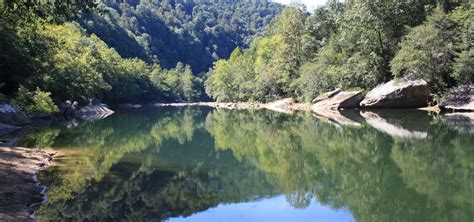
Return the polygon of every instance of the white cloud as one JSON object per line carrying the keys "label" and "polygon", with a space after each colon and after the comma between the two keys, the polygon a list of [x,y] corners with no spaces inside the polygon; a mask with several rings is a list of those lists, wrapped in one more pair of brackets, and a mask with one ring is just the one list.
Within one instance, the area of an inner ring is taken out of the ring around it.
{"label": "white cloud", "polygon": [[[318,6],[320,6],[324,5],[327,1],[328,0],[302,0],[302,2],[306,5],[309,10],[313,10],[314,9]],[[283,3],[284,4],[288,4],[292,2],[294,2],[294,0],[275,0],[275,2]]]}

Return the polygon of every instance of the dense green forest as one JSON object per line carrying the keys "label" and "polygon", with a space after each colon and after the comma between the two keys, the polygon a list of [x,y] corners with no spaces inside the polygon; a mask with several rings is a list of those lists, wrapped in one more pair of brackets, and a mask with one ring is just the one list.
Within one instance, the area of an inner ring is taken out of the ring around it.
{"label": "dense green forest", "polygon": [[248,49],[237,48],[228,60],[220,60],[215,63],[206,83],[206,92],[218,101],[271,101],[279,98],[292,97],[301,100],[310,101],[322,92],[336,88],[349,89],[357,88],[366,91],[377,85],[395,77],[422,78],[429,83],[435,99],[451,87],[465,83],[472,83],[474,79],[474,21],[473,4],[466,1],[371,1],[359,0],[343,2],[331,0],[324,6],[311,13],[306,12],[296,5],[285,8],[268,30],[265,37],[256,39]]}
{"label": "dense green forest", "polygon": [[55,104],[70,98],[84,104],[90,97],[100,98],[109,104],[209,100],[209,96],[218,101],[269,101],[285,97],[293,97],[301,101],[309,101],[322,92],[336,88],[369,90],[378,84],[396,77],[421,78],[429,81],[435,100],[453,86],[474,82],[473,4],[466,1],[427,0],[423,1],[368,1],[364,0],[344,1],[331,0],[324,6],[309,12],[301,5],[296,3],[288,7],[268,1],[242,1],[168,0],[162,1],[138,0],[118,1],[114,0],[69,2],[57,1],[48,2],[15,0],[2,0],[0,24],[0,101],[11,101],[27,112],[56,110]]}
{"label": "dense green forest", "polygon": [[114,48],[124,57],[137,57],[145,61],[159,63],[164,68],[172,68],[179,62],[190,65],[194,73],[207,72],[214,61],[221,58],[227,59],[233,50],[237,47],[247,46],[252,40],[254,35],[261,33],[263,29],[280,11],[281,5],[265,1],[216,1],[194,0],[190,1],[178,0],[155,1],[145,0],[129,0],[125,1],[111,0],[106,0],[100,7],[109,13],[84,14],[81,20],[81,25],[87,29],[88,33],[94,33],[109,45]]}
{"label": "dense green forest", "polygon": [[215,60],[228,57],[235,47],[244,47],[271,22],[281,9],[281,5],[267,1],[166,1],[82,1],[75,3],[59,1],[41,2],[43,1],[2,0],[0,6],[1,15],[0,22],[0,101],[10,100],[27,112],[56,110],[54,105],[70,98],[85,104],[89,98],[96,97],[113,104],[130,102],[203,100],[207,98],[203,88],[203,76],[198,74],[207,71]]}

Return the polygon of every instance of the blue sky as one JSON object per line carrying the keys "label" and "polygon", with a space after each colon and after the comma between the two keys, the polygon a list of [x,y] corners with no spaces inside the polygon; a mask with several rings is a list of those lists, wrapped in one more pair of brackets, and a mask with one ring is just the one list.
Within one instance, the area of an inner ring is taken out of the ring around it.
{"label": "blue sky", "polygon": [[[314,9],[316,6],[320,6],[325,4],[326,2],[326,0],[301,0],[307,7],[310,10]],[[273,1],[281,3],[285,4],[288,4],[294,1],[295,0],[275,0]]]}

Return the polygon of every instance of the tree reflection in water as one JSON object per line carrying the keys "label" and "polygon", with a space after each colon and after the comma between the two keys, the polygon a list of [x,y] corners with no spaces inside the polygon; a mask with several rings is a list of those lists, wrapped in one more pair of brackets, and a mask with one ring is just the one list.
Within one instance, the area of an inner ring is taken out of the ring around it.
{"label": "tree reflection in water", "polygon": [[188,216],[223,203],[235,203],[252,201],[285,193],[289,203],[296,208],[306,208],[314,199],[333,208],[348,208],[357,221],[472,221],[474,217],[473,197],[474,193],[474,135],[462,134],[446,125],[437,117],[425,115],[420,118],[420,113],[376,113],[378,119],[409,132],[426,132],[428,137],[419,139],[404,139],[372,126],[373,122],[363,122],[360,127],[336,126],[320,121],[310,114],[302,113],[290,116],[267,111],[240,111],[212,110],[204,108],[161,108],[153,109],[125,110],[98,122],[81,124],[77,127],[69,128],[59,126],[36,130],[27,135],[21,143],[30,146],[51,146],[66,155],[59,158],[56,166],[43,173],[42,179],[48,187],[48,201],[39,208],[37,214],[40,220],[72,219],[97,221],[126,219],[133,220],[164,220],[171,217]]}

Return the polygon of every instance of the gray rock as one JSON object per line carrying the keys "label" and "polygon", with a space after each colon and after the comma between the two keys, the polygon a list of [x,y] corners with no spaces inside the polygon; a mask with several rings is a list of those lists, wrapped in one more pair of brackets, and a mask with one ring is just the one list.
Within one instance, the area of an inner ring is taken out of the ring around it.
{"label": "gray rock", "polygon": [[293,98],[287,98],[279,100],[278,100],[274,102],[266,104],[263,107],[270,110],[278,112],[290,114],[293,113],[293,106],[295,102]]}
{"label": "gray rock", "polygon": [[474,111],[474,85],[470,84],[472,85],[467,85],[461,86],[459,87],[444,98],[439,107],[443,110],[465,111]]}
{"label": "gray rock", "polygon": [[428,106],[428,101],[430,97],[429,87],[426,81],[422,80],[400,80],[392,80],[384,84],[379,85],[367,94],[365,98],[361,103],[360,106],[364,108],[419,108]]}
{"label": "gray rock", "polygon": [[70,100],[66,100],[64,103],[60,104],[59,109],[59,114],[64,115],[68,115],[66,116],[73,115],[78,109],[78,103],[76,101],[72,102]]}
{"label": "gray rock", "polygon": [[22,126],[31,123],[31,119],[24,113],[15,107],[9,104],[3,104],[1,105],[0,106],[0,123],[2,123],[15,126]]}
{"label": "gray rock", "polygon": [[342,91],[344,92],[340,92],[333,96],[325,100],[319,102],[312,105],[311,108],[313,111],[318,110],[330,110],[349,109],[359,108],[359,103],[363,100],[364,96],[363,95],[360,91]]}
{"label": "gray rock", "polygon": [[75,116],[85,120],[93,121],[105,118],[115,112],[110,109],[109,109],[107,105],[102,103],[96,104],[92,103],[78,110],[74,113]]}
{"label": "gray rock", "polygon": [[340,92],[342,91],[339,89],[335,89],[335,90],[328,92],[325,93],[312,100],[312,103],[316,103],[330,98],[334,96]]}

